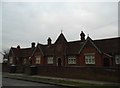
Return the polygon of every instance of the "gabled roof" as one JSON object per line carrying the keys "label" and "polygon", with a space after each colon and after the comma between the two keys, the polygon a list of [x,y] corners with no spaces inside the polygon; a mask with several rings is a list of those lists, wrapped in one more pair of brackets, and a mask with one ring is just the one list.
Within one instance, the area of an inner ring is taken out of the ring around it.
{"label": "gabled roof", "polygon": [[108,56],[110,56],[107,54],[112,53],[119,53],[120,51],[120,46],[119,48],[120,42],[120,37],[105,39],[97,40],[93,40],[88,36],[86,40],[84,41],[80,41],[82,40],[77,41],[67,42],[67,41],[64,35],[62,34],[64,33],[61,33],[54,44],[46,45],[45,45],[38,43],[36,48],[19,48],[21,49],[11,47],[10,51],[14,56],[19,57],[28,57],[32,55],[32,53],[33,55],[35,51],[38,47],[39,48],[41,53],[42,53],[43,56],[53,56],[55,51],[54,52],[56,45],[56,44],[61,43],[65,43],[66,45],[66,50],[65,48],[66,55],[72,55],[79,54],[85,46],[87,43],[88,42],[89,42],[97,49],[99,53],[104,52],[102,53]]}
{"label": "gabled roof", "polygon": [[64,35],[62,34],[64,33],[61,33],[55,42],[55,44],[58,43],[66,43],[67,41]]}
{"label": "gabled roof", "polygon": [[11,55],[15,56],[19,56],[17,54],[17,49],[12,47],[11,46],[9,53],[9,57]]}
{"label": "gabled roof", "polygon": [[93,40],[89,37],[84,41],[86,42],[78,41],[68,42],[67,45],[67,54],[76,54],[80,53],[82,49],[88,41],[89,40],[97,50],[101,53],[101,52],[106,53],[120,53],[120,37],[112,38],[97,40]]}
{"label": "gabled roof", "polygon": [[[82,50],[88,41],[97,49],[99,53],[103,53],[101,52],[106,53],[107,53],[111,51],[112,52],[116,52],[120,51],[120,47],[119,49],[118,46],[120,43],[117,42],[120,42],[120,38],[107,39],[99,40],[93,40],[89,37],[87,37],[87,39],[83,42],[79,40],[80,41],[77,41],[67,42],[66,47],[67,45],[66,50],[67,51],[65,51],[67,55],[70,55],[79,54]],[[38,44],[40,48],[44,55],[45,56],[54,55],[54,52],[55,44],[53,44],[49,45],[51,46],[47,45]],[[58,37],[58,39],[57,42],[59,39]]]}
{"label": "gabled roof", "polygon": [[[68,42],[67,44],[67,47],[65,52],[67,52],[65,53],[69,55],[74,54],[78,54],[78,53],[80,49],[84,43],[80,41],[76,41],[72,42]],[[49,45],[45,45],[39,44],[37,45],[41,48],[39,48],[45,57],[46,56],[53,56],[54,54],[55,44],[51,44],[49,47]]]}
{"label": "gabled roof", "polygon": [[33,52],[34,48],[24,48],[20,49],[11,47],[10,52],[16,57],[27,57],[31,56],[32,52]]}
{"label": "gabled roof", "polygon": [[45,56],[49,55],[48,56],[54,55],[54,44],[50,44],[52,45],[47,46],[49,45],[41,45],[41,48]]}
{"label": "gabled roof", "polygon": [[80,53],[87,43],[88,42],[89,42],[96,48],[99,53],[102,53],[100,49],[95,45],[92,39],[88,36],[82,47],[80,49],[79,53]]}
{"label": "gabled roof", "polygon": [[38,49],[39,49],[43,56],[49,56],[54,55],[54,44],[49,45],[45,45],[38,43],[34,51],[33,50],[33,55],[34,53],[38,47]]}
{"label": "gabled roof", "polygon": [[73,54],[78,54],[79,51],[82,46],[83,46],[84,42],[80,41],[75,41],[71,42],[68,42],[67,45],[66,54],[70,55]]}

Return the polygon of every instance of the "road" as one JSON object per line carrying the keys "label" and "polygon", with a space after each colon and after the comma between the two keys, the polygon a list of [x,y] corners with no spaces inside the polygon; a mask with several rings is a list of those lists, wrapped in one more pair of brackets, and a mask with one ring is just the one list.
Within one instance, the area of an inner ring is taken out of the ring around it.
{"label": "road", "polygon": [[[11,86],[15,87],[19,86],[20,87],[21,85],[21,88],[25,87],[26,88],[29,86],[29,87],[34,88],[38,87],[39,88],[45,88],[43,87],[48,88],[67,88],[65,87],[54,85],[46,84],[33,82],[20,80],[12,79],[6,78],[2,78],[2,84],[3,88],[4,88],[4,86]],[[5,87],[5,88],[6,88],[7,87]]]}

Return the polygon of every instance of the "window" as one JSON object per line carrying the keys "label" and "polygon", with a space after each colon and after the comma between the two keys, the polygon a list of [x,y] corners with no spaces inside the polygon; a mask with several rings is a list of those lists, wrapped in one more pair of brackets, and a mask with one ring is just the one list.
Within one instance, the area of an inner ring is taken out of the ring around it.
{"label": "window", "polygon": [[116,55],[115,58],[115,60],[116,64],[120,64],[120,55]]}
{"label": "window", "polygon": [[89,53],[85,54],[85,64],[95,64],[95,58],[94,53]]}
{"label": "window", "polygon": [[13,62],[13,58],[11,57],[9,57],[9,63],[12,64]]}
{"label": "window", "polygon": [[69,56],[68,59],[68,64],[76,64],[76,57],[74,56]]}
{"label": "window", "polygon": [[26,58],[24,58],[23,63],[24,64],[26,64]]}
{"label": "window", "polygon": [[47,60],[47,64],[53,64],[53,57],[48,57]]}
{"label": "window", "polygon": [[41,56],[37,56],[36,59],[36,64],[40,64],[41,62]]}

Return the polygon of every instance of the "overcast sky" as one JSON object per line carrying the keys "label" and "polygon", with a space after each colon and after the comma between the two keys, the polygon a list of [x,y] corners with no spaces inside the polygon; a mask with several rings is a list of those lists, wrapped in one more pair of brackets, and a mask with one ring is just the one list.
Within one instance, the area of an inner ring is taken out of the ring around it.
{"label": "overcast sky", "polygon": [[106,38],[117,37],[118,35],[118,3],[116,2],[2,2],[2,6],[1,4],[2,12],[0,9],[0,13],[2,13],[2,17],[0,14],[0,16],[2,19],[2,43],[0,43],[0,46],[2,46],[3,50],[8,49],[12,46],[15,47],[18,45],[22,47],[30,47],[30,43],[34,41],[34,42],[38,42],[44,44],[48,43],[47,42],[47,37],[51,37],[53,44],[61,32],[61,28],[68,42],[69,41],[81,40],[80,39],[80,31],[84,31],[87,37],[88,33],[89,35],[93,40],[96,39],[101,39]]}

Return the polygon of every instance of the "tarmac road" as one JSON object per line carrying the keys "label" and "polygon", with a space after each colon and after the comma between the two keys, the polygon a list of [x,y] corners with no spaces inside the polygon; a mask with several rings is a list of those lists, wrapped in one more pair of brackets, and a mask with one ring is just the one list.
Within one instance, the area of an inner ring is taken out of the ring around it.
{"label": "tarmac road", "polygon": [[[46,84],[33,82],[20,80],[12,79],[6,78],[2,78],[2,84],[3,88],[8,88],[10,87],[5,87],[8,86],[13,86],[11,87],[10,88],[14,87],[13,88],[15,87],[22,88],[24,87],[27,88],[31,87],[29,88],[37,88],[35,87],[40,88],[67,88],[65,87],[54,85]],[[22,87],[20,87],[20,86],[21,86]]]}

